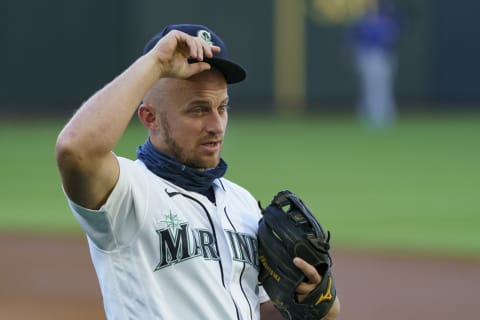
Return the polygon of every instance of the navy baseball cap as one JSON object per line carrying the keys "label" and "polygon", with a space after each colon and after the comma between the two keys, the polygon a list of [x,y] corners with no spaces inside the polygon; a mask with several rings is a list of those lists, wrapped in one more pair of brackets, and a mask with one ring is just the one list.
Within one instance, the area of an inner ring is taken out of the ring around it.
{"label": "navy baseball cap", "polygon": [[[162,37],[172,30],[178,30],[195,37],[201,37],[208,43],[220,47],[221,49],[220,53],[215,53],[212,58],[204,57],[204,61],[216,68],[223,73],[226,79],[226,82],[230,84],[240,82],[246,78],[246,72],[244,68],[238,64],[228,59],[228,52],[225,44],[219,36],[210,29],[202,25],[184,24],[167,25],[162,31],[157,34],[148,42],[144,48],[143,53],[144,54],[151,50]],[[196,63],[197,59],[189,59],[189,63]]]}

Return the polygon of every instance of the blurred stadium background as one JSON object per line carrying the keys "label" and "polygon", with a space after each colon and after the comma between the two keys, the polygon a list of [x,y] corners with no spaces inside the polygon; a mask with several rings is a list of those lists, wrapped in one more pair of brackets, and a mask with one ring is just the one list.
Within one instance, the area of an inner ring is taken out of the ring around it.
{"label": "blurred stadium background", "polygon": [[[405,21],[398,48],[398,69],[395,88],[399,111],[398,122],[386,131],[371,131],[360,125],[355,116],[356,82],[345,44],[345,29],[351,21],[376,0],[326,0],[222,1],[218,0],[165,2],[149,0],[61,1],[3,0],[0,5],[0,44],[0,150],[2,165],[0,169],[0,234],[81,235],[80,230],[67,208],[54,162],[54,144],[56,136],[68,117],[94,92],[113,78],[139,56],[144,44],[167,23],[198,23],[208,25],[226,40],[231,57],[246,67],[249,76],[245,82],[231,87],[232,109],[224,155],[229,165],[228,177],[246,187],[265,204],[278,189],[289,188],[302,197],[332,231],[334,244],[346,251],[414,252],[421,255],[449,256],[477,261],[480,256],[480,152],[479,148],[480,134],[480,43],[476,36],[480,30],[477,15],[480,10],[480,3],[473,0],[454,2],[444,0],[396,1]],[[145,132],[134,118],[125,138],[117,147],[117,154],[133,157],[136,146],[145,140]],[[1,302],[9,292],[0,292],[0,309],[6,305]]]}
{"label": "blurred stadium background", "polygon": [[[48,112],[68,114],[93,92],[110,80],[138,57],[148,39],[166,24],[189,22],[206,24],[218,32],[227,41],[231,57],[244,65],[249,71],[248,81],[231,88],[235,103],[243,109],[270,112],[284,101],[290,102],[288,108],[304,108],[310,111],[338,110],[351,111],[355,89],[355,82],[346,56],[343,37],[345,26],[366,7],[376,0],[326,0],[222,1],[218,0],[170,2],[147,0],[64,1],[52,0],[45,2],[26,0],[3,0],[0,8],[2,49],[0,53],[2,66],[0,100],[0,111],[44,114]],[[451,109],[458,111],[470,108],[477,109],[480,93],[478,84],[480,44],[475,38],[479,28],[476,14],[480,8],[480,4],[473,0],[465,0],[456,4],[446,0],[427,0],[423,1],[403,0],[396,3],[405,18],[405,26],[399,46],[399,66],[396,91],[403,110],[410,109],[436,112]],[[289,74],[283,73],[287,66],[276,63],[288,59],[297,70]],[[290,89],[281,87],[286,82],[290,84]],[[284,57],[285,52],[291,56]]]}

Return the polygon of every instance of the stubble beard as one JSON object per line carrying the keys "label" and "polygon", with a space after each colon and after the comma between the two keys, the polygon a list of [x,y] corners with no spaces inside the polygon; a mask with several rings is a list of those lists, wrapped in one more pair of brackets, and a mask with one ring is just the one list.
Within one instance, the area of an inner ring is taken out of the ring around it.
{"label": "stubble beard", "polygon": [[164,141],[168,148],[170,156],[174,158],[181,163],[189,167],[199,170],[203,170],[216,167],[219,162],[219,158],[215,159],[215,163],[211,164],[201,160],[202,159],[195,159],[193,156],[191,157],[188,156],[188,152],[173,139],[171,135],[171,129],[166,114],[161,113],[161,124],[163,131],[164,138],[163,136]]}

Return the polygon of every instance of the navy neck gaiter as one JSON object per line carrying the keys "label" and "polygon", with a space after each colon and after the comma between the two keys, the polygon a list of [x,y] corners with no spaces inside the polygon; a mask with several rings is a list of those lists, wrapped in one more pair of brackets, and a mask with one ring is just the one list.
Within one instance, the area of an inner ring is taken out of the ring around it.
{"label": "navy neck gaiter", "polygon": [[214,180],[223,177],[227,169],[227,164],[222,158],[217,166],[217,167],[200,171],[182,164],[172,157],[168,156],[153,147],[148,137],[146,142],[137,148],[137,157],[145,164],[148,169],[158,176],[163,178],[187,190],[197,192],[208,197],[210,201],[215,202],[215,199],[212,185]]}

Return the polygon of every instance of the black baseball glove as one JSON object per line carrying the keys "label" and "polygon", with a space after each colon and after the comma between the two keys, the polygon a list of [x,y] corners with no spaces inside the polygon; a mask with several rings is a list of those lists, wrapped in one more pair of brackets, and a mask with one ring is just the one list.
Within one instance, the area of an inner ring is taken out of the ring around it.
{"label": "black baseball glove", "polygon": [[[287,190],[279,192],[265,209],[261,208],[263,216],[259,223],[258,236],[258,244],[260,266],[259,279],[274,305],[287,319],[297,320],[319,320],[327,314],[335,301],[336,291],[331,271],[332,260],[329,254],[329,247],[330,233],[325,231],[304,203],[291,192]],[[294,257],[300,257],[316,268],[323,279],[312,292],[301,302],[297,301],[295,292],[298,285],[306,280],[305,276],[302,271],[295,266],[292,261]]]}

